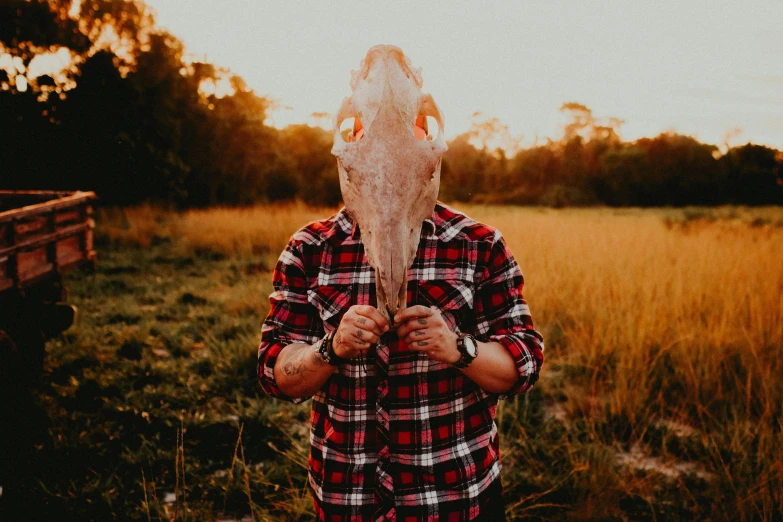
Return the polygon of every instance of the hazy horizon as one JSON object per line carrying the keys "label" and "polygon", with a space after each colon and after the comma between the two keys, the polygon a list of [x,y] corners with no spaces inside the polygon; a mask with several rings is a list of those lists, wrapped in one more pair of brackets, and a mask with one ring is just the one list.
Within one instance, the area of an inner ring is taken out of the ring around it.
{"label": "hazy horizon", "polygon": [[214,2],[191,0],[188,5],[162,0],[147,0],[158,15],[158,23],[183,40],[188,53],[198,55],[243,77],[258,94],[273,97],[283,108],[271,113],[272,124],[312,123],[311,112],[334,112],[349,89],[350,69],[356,69],[368,48],[379,43],[398,44],[423,71],[425,91],[431,92],[446,116],[447,139],[468,130],[473,112],[499,119],[528,144],[537,139],[557,138],[565,118],[557,109],[565,102],[578,102],[590,107],[597,118],[618,117],[626,122],[619,133],[626,141],[674,130],[720,146],[731,132],[731,146],[749,141],[779,148],[783,145],[783,34],[777,22],[783,18],[783,3],[766,0],[735,5],[728,2],[657,3],[651,6],[618,2],[462,5],[457,9],[443,2],[420,4],[405,1],[394,6],[361,4],[337,7],[323,4],[225,1],[216,10]]}

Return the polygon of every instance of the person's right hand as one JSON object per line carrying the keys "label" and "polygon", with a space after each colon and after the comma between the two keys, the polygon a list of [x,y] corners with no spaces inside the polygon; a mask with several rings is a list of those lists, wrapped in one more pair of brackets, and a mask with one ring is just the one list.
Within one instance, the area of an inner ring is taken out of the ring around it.
{"label": "person's right hand", "polygon": [[374,344],[378,342],[380,335],[389,330],[388,322],[375,307],[367,305],[353,305],[343,316],[333,340],[333,348],[336,355],[343,358],[352,359],[365,352]]}

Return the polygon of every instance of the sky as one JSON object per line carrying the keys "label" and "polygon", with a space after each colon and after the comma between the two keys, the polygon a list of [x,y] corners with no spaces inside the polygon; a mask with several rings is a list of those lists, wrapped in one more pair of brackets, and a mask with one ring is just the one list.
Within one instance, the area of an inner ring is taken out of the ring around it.
{"label": "sky", "polygon": [[242,76],[256,93],[274,98],[282,107],[271,114],[272,124],[313,123],[312,112],[334,113],[350,91],[348,79],[370,47],[382,43],[398,45],[423,72],[425,92],[431,93],[445,115],[447,140],[468,130],[475,111],[485,118],[498,118],[526,144],[561,136],[565,116],[558,111],[563,102],[578,102],[591,108],[595,117],[624,119],[620,134],[626,141],[674,130],[716,145],[752,142],[783,148],[783,0],[723,1],[551,1],[476,2],[454,1],[338,2],[241,0],[146,0],[157,13],[157,22],[183,41],[187,51]]}

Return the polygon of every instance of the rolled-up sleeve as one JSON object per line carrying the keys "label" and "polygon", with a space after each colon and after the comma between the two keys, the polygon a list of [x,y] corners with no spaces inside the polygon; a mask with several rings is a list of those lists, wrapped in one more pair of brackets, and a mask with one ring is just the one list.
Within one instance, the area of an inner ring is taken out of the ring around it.
{"label": "rolled-up sleeve", "polygon": [[287,344],[298,343],[313,344],[324,335],[323,326],[316,308],[308,301],[307,294],[308,287],[304,268],[303,257],[296,241],[292,239],[279,258],[273,274],[273,292],[270,296],[270,311],[262,326],[262,338],[258,353],[258,380],[263,390],[270,396],[295,403],[303,402],[307,398],[293,398],[286,395],[278,388],[274,373],[274,367],[280,353]]}
{"label": "rolled-up sleeve", "polygon": [[540,333],[535,330],[528,305],[523,297],[524,278],[518,265],[499,232],[495,237],[483,275],[476,288],[476,330],[480,340],[499,342],[508,350],[514,359],[518,375],[517,381],[508,392],[500,394],[500,398],[505,398],[528,391],[538,379],[544,359],[544,341]]}

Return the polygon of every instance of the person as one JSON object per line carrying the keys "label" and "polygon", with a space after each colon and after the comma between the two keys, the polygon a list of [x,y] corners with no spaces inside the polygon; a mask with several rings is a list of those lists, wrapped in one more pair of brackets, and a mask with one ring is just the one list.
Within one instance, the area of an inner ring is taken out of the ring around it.
{"label": "person", "polygon": [[[406,307],[388,321],[376,308],[374,273],[364,254],[360,231],[344,208],[330,218],[310,223],[294,234],[275,266],[269,314],[262,325],[262,339],[258,353],[258,379],[269,396],[297,403],[312,397],[309,479],[318,520],[443,520],[504,520],[497,426],[494,421],[498,400],[528,391],[537,380],[543,362],[544,338],[536,331],[523,292],[523,275],[499,231],[438,202],[431,217],[423,222],[419,248],[409,273]],[[416,121],[418,139],[426,139],[426,119]],[[362,139],[361,124],[357,117],[351,139]]]}

